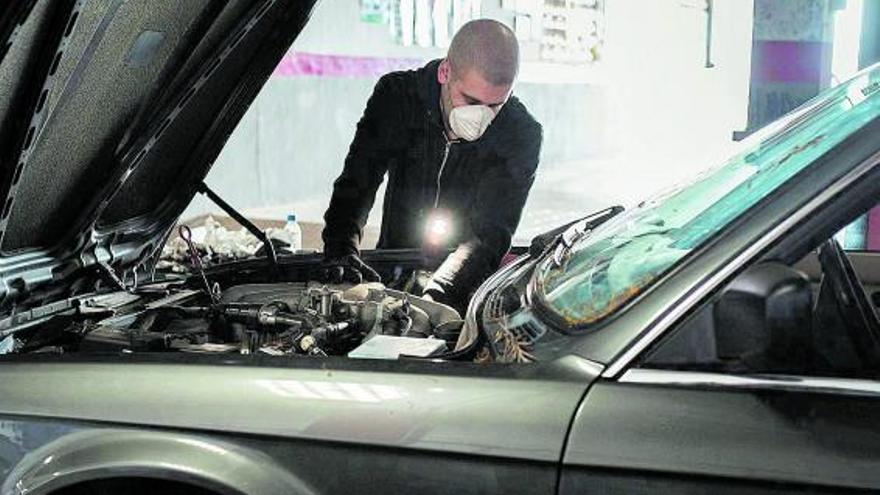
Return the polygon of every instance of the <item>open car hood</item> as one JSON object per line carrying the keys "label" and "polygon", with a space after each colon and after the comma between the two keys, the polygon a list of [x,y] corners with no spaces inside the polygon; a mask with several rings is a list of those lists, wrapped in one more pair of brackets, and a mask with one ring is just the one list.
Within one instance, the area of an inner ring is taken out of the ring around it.
{"label": "open car hood", "polygon": [[120,0],[20,0],[0,7],[0,316],[16,308],[40,305],[94,289],[101,279],[131,282],[138,272],[154,262],[169,231],[191,199],[226,140],[274,68],[307,21],[316,0],[169,0],[142,2]]}

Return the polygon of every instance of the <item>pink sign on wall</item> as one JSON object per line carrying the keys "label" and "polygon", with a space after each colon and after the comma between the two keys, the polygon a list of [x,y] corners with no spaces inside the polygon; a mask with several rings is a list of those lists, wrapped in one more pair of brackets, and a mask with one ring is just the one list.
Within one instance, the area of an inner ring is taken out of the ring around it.
{"label": "pink sign on wall", "polygon": [[273,77],[300,77],[304,76],[323,77],[378,77],[389,72],[417,68],[425,64],[425,60],[413,58],[363,57],[290,52],[285,55],[273,73]]}

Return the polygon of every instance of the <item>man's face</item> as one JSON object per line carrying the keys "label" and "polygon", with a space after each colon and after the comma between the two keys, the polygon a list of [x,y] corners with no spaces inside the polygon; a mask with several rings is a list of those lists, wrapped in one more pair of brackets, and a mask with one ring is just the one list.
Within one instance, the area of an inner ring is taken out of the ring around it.
{"label": "man's face", "polygon": [[495,86],[491,84],[483,78],[479,71],[471,69],[460,73],[453,71],[448,60],[444,60],[440,65],[438,72],[438,81],[442,86],[442,96],[445,118],[453,108],[470,105],[486,105],[497,114],[511,94],[512,85]]}

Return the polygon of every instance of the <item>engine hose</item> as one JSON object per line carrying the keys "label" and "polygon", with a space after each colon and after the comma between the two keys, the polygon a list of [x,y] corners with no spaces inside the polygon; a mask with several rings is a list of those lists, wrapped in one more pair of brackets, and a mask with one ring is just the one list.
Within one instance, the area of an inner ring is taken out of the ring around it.
{"label": "engine hose", "polygon": [[415,306],[411,306],[409,309],[409,314],[411,321],[409,329],[403,332],[403,336],[412,337],[419,337],[426,338],[432,335],[431,323],[429,315],[423,310]]}
{"label": "engine hose", "polygon": [[339,322],[341,323],[329,324],[313,329],[310,335],[320,344],[333,341],[338,339],[348,332],[346,332],[351,326],[349,322]]}
{"label": "engine hose", "polygon": [[434,336],[454,345],[458,338],[461,332],[461,330],[464,324],[464,320],[451,320],[443,323],[434,328]]}
{"label": "engine hose", "polygon": [[149,312],[161,313],[165,312],[169,313],[173,313],[177,316],[188,318],[202,318],[210,315],[211,309],[207,307],[194,306],[190,307],[171,305],[166,306],[159,306],[146,310]]}

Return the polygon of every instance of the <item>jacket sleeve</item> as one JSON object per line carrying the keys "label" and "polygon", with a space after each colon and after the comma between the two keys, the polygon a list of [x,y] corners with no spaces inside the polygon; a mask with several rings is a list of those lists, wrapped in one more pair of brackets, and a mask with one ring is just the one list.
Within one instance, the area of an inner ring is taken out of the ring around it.
{"label": "jacket sleeve", "polygon": [[355,136],[350,146],[341,175],[335,180],[329,206],[324,216],[325,227],[322,233],[325,257],[335,257],[359,253],[358,248],[369,213],[373,205],[377,189],[383,180],[390,160],[399,152],[402,140],[399,131],[403,118],[401,109],[404,105],[402,92],[397,89],[393,76],[385,75],[378,81],[357,126]]}
{"label": "jacket sleeve", "polygon": [[542,141],[542,132],[539,123],[500,144],[502,164],[485,173],[478,184],[477,199],[469,219],[471,233],[441,265],[435,272],[425,292],[440,301],[460,305],[477,286],[498,268],[502,258],[510,248],[511,239],[519,223],[522,211],[535,177]]}

